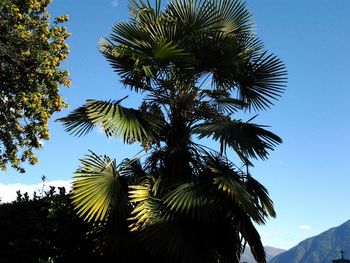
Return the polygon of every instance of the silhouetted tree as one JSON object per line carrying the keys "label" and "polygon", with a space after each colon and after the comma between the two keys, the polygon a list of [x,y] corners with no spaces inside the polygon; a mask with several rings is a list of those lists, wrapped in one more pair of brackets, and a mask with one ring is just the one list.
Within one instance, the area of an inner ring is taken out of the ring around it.
{"label": "silhouetted tree", "polygon": [[55,187],[50,187],[43,197],[38,197],[35,192],[32,200],[27,193],[23,194],[18,190],[16,201],[0,205],[0,262],[7,263],[11,262],[22,263],[52,262],[56,263],[61,262],[90,262],[91,259],[95,262],[104,262],[103,256],[94,249],[93,235],[85,235],[93,228],[77,217],[71,204],[69,197],[66,193],[64,188],[58,188],[59,192],[57,194]]}

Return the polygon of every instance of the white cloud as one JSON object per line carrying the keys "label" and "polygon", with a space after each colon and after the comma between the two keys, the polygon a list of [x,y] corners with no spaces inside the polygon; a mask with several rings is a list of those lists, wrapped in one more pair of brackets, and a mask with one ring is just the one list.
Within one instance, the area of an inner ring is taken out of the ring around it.
{"label": "white cloud", "polygon": [[[25,184],[17,183],[15,184],[0,184],[0,195],[1,203],[3,203],[10,202],[15,200],[17,196],[16,191],[20,190],[23,195],[26,191],[28,194],[31,198],[33,196],[33,192],[36,191],[37,195],[40,195],[42,188],[43,184],[42,183],[32,184]],[[65,187],[68,192],[71,188],[71,181],[59,180],[55,180],[53,181],[46,181],[44,185],[44,191],[47,191],[49,188],[49,186],[61,187]]]}
{"label": "white cloud", "polygon": [[300,225],[299,228],[300,231],[307,232],[311,231],[312,227],[311,229],[311,226],[307,225]]}
{"label": "white cloud", "polygon": [[118,5],[118,0],[113,0],[111,3],[111,4],[113,7],[117,7]]}

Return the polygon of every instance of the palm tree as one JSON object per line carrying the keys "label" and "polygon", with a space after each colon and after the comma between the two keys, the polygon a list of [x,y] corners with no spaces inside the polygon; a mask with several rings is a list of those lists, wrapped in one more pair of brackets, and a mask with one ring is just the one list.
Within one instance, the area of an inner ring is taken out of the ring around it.
{"label": "palm tree", "polygon": [[[260,125],[252,123],[254,117],[247,121],[233,118],[238,111],[250,112],[268,109],[284,90],[286,72],[284,65],[276,56],[268,54],[252,29],[251,16],[244,3],[237,0],[172,0],[162,10],[160,1],[156,1],[154,8],[148,1],[129,0],[131,19],[127,22],[117,23],[113,28],[110,37],[101,41],[100,49],[127,88],[144,95],[142,103],[138,109],[123,107],[122,102],[126,99],[106,101],[89,100],[82,106],[61,119],[67,131],[75,135],[84,135],[97,126],[102,127],[108,137],[122,138],[125,143],[139,143],[146,153],[144,157],[127,159],[118,164],[107,156],[99,156],[91,152],[81,161],[82,165],[74,175],[72,198],[78,214],[95,223],[96,228],[104,237],[100,244],[106,244],[121,262],[136,262],[141,259],[152,259],[156,262],[202,262],[215,263],[238,262],[244,246],[248,243],[257,262],[266,262],[264,249],[254,223],[263,225],[268,217],[275,217],[273,202],[269,197],[267,189],[252,177],[249,171],[253,159],[267,159],[269,151],[282,142],[280,138]],[[226,157],[229,150],[239,157],[239,164],[235,164]],[[216,141],[219,149],[207,148],[208,138]]]}

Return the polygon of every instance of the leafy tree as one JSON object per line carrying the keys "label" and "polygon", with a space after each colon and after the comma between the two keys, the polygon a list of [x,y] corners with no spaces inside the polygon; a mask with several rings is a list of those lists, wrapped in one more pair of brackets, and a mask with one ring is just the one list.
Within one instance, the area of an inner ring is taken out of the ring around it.
{"label": "leafy tree", "polygon": [[[257,262],[266,262],[263,246],[253,223],[263,224],[269,216],[275,217],[273,205],[266,188],[253,178],[248,169],[254,159],[267,159],[269,151],[282,141],[278,136],[250,120],[246,121],[234,118],[237,111],[251,112],[265,110],[280,96],[284,88],[286,71],[284,65],[276,56],[268,54],[263,45],[252,30],[251,16],[244,3],[233,0],[171,0],[162,11],[158,0],[153,8],[148,1],[131,0],[129,5],[131,18],[128,22],[120,22],[113,27],[111,36],[100,43],[101,52],[107,58],[125,86],[144,95],[144,100],[138,109],[123,107],[122,103],[125,99],[110,101],[87,100],[86,104],[70,113],[67,117],[60,119],[68,132],[79,136],[90,132],[94,126],[101,126],[109,137],[122,138],[125,143],[140,143],[146,153],[143,158],[126,159],[119,163],[106,156],[99,156],[92,152],[81,161],[82,165],[75,174],[72,195],[73,202],[79,214],[89,221],[102,222],[105,226],[104,241],[120,262],[138,262],[137,255],[143,259],[150,257],[156,262],[238,262],[244,246],[248,243]],[[237,154],[236,165],[226,157],[229,150]],[[208,138],[217,142],[218,149],[208,148]]]}
{"label": "leafy tree", "polygon": [[58,25],[68,20],[67,16],[58,17],[54,19],[54,25],[50,25],[49,16],[47,8],[51,0],[1,0],[0,5],[0,12],[1,16],[0,23],[0,166],[4,171],[9,165],[21,172],[25,172],[21,164],[26,161],[34,165],[37,161],[33,151],[41,147],[41,140],[49,140],[48,121],[52,114],[62,109],[65,105],[59,93],[60,85],[69,86],[70,82],[67,70],[60,69],[60,64],[69,54],[68,46],[65,42],[69,35],[65,27]]}

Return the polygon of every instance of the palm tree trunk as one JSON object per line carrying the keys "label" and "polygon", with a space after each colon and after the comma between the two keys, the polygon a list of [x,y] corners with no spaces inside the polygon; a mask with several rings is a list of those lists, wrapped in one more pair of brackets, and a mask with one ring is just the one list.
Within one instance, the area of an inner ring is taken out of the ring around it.
{"label": "palm tree trunk", "polygon": [[167,141],[166,140],[167,148],[166,153],[165,172],[165,176],[172,178],[187,177],[191,175],[192,170],[190,166],[190,155],[189,151],[190,137],[190,129],[186,123],[186,119],[182,117],[186,113],[187,109],[176,104],[172,111],[170,126],[168,130]]}

